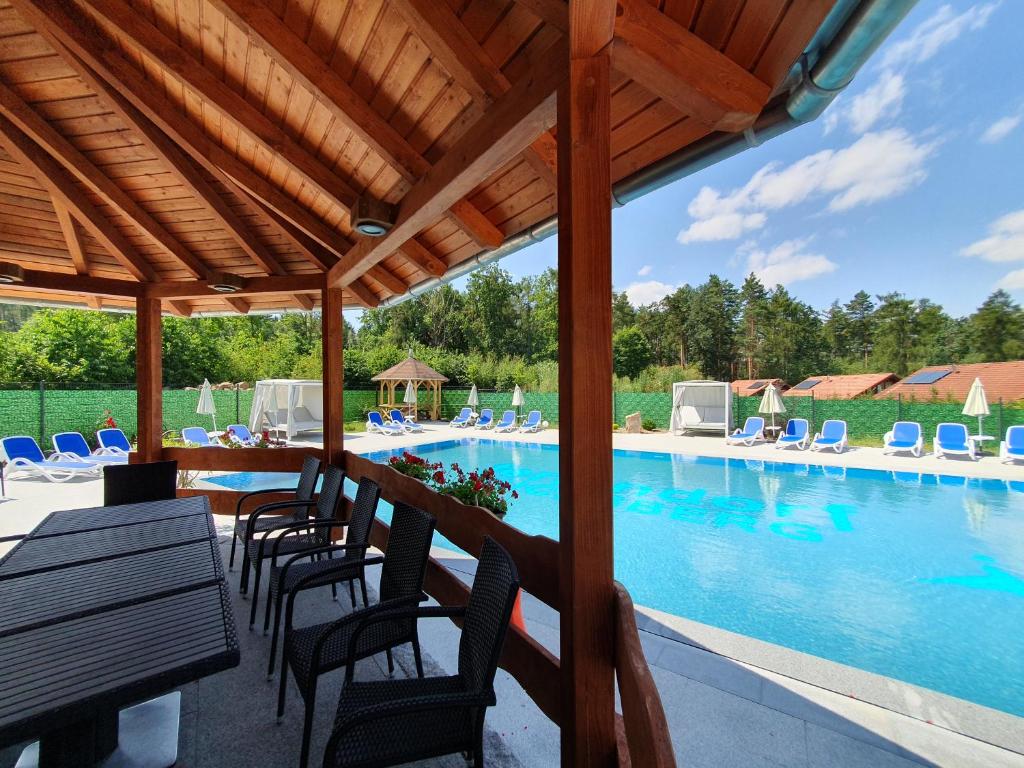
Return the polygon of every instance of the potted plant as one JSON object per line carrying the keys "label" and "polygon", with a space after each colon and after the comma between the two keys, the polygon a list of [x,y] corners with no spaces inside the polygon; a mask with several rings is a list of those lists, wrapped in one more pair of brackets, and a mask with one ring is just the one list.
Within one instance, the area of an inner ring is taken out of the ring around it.
{"label": "potted plant", "polygon": [[422,458],[406,451],[400,456],[394,456],[390,458],[389,465],[398,472],[418,480],[429,486],[430,482],[441,469],[443,464],[439,462],[431,464]]}

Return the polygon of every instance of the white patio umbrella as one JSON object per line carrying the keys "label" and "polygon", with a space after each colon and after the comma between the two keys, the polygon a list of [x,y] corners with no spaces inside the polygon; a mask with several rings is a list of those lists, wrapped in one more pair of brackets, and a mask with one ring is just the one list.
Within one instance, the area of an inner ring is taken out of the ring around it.
{"label": "white patio umbrella", "polygon": [[417,402],[417,388],[412,381],[408,381],[403,400],[404,403],[410,405],[415,405]]}
{"label": "white patio umbrella", "polygon": [[196,413],[202,415],[208,415],[212,417],[213,423],[213,429],[217,431],[216,420],[216,408],[213,397],[211,383],[205,378],[200,391],[199,400]]}
{"label": "white patio umbrella", "polygon": [[975,378],[967,397],[962,413],[967,416],[976,416],[978,419],[978,433],[980,436],[983,432],[982,424],[984,416],[989,415],[990,411],[988,405],[983,385],[979,378]]}
{"label": "white patio umbrella", "polygon": [[759,406],[758,412],[762,414],[769,414],[772,418],[772,428],[775,429],[775,415],[786,413],[786,409],[779,392],[774,384],[769,384],[765,390]]}
{"label": "white patio umbrella", "polygon": [[467,401],[467,405],[474,409],[479,405],[479,396],[477,386],[474,382],[471,387]]}
{"label": "white patio umbrella", "polygon": [[517,416],[521,414],[520,410],[524,403],[524,398],[523,393],[519,385],[516,385],[513,392],[511,404],[517,409]]}

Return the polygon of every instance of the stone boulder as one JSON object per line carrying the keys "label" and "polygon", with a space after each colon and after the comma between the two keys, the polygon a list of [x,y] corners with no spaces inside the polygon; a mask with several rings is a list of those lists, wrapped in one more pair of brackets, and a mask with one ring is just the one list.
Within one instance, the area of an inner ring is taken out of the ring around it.
{"label": "stone boulder", "polygon": [[637,412],[626,416],[625,421],[625,431],[628,433],[643,433],[642,422],[642,418],[641,413]]}

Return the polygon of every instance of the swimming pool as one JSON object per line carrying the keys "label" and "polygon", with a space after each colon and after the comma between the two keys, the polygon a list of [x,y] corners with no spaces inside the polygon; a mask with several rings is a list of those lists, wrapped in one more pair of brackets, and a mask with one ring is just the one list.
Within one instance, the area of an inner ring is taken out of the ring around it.
{"label": "swimming pool", "polygon": [[[616,450],[614,454],[615,572],[639,604],[1024,716],[1024,532],[1024,483],[954,477]],[[558,538],[558,446],[468,438],[416,447],[415,453],[470,468],[491,466],[520,493],[505,521],[527,532]],[[382,462],[399,450],[365,454]]]}

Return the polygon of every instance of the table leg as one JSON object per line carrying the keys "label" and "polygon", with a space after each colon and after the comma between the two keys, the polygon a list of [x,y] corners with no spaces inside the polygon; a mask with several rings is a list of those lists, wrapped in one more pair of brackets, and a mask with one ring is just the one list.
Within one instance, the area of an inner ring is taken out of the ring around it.
{"label": "table leg", "polygon": [[117,746],[118,740],[119,713],[115,710],[90,719],[74,723],[44,736],[39,742],[38,762],[39,768],[70,768],[74,766],[95,765],[112,753]]}

